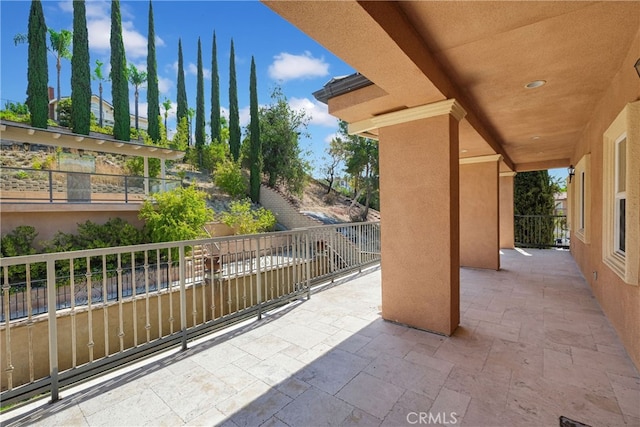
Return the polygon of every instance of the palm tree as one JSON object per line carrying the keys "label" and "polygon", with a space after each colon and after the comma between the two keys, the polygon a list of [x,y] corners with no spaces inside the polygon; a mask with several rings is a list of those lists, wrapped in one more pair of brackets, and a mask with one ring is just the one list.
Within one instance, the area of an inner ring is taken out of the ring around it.
{"label": "palm tree", "polygon": [[96,67],[93,74],[92,78],[99,81],[99,126],[103,128],[103,89],[102,82],[109,80],[104,77],[102,70],[102,66],[105,65],[100,60],[96,60]]}
{"label": "palm tree", "polygon": [[[162,104],[163,107],[165,111],[164,112],[164,119],[165,131],[168,135],[167,121],[170,108],[171,110],[172,104],[169,98],[165,98]],[[166,136],[165,134],[165,138],[168,138],[167,134]]]}
{"label": "palm tree", "polygon": [[[73,34],[72,32],[64,29],[58,32],[50,28],[48,30],[50,38],[50,42],[51,46],[47,49],[56,56],[57,84],[57,105],[59,106],[61,97],[60,90],[60,84],[61,62],[62,58],[69,60],[71,59],[72,55],[70,47],[72,42]],[[24,43],[28,42],[28,38],[26,34],[18,34],[14,36],[14,44]],[[56,120],[58,120],[58,109],[56,109]]]}
{"label": "palm tree", "polygon": [[143,71],[139,71],[135,65],[130,64],[127,72],[129,82],[134,86],[135,106],[135,126],[137,134],[139,130],[138,117],[139,87],[145,83],[147,79],[147,73]]}
{"label": "palm tree", "polygon": [[[61,59],[71,60],[72,54],[70,48],[73,36],[72,32],[64,29],[58,32],[50,28],[48,30],[50,36],[51,50],[56,57],[57,83],[57,104],[59,108],[61,97],[60,88]],[[59,120],[59,113],[57,108],[56,111],[56,120]]]}

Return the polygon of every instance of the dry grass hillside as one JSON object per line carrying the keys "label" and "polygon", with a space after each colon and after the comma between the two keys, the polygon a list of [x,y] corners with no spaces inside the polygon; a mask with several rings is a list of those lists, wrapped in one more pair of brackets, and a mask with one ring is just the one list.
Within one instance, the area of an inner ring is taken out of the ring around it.
{"label": "dry grass hillside", "polygon": [[[306,187],[302,198],[292,198],[291,200],[300,211],[325,222],[352,222],[352,215],[357,214],[361,206],[352,204],[352,200],[334,191],[327,193],[327,186],[312,178]],[[29,150],[25,150],[20,146],[3,145],[0,160],[0,167],[35,168],[46,168],[57,169],[56,160],[56,151],[53,147],[31,146]],[[176,163],[167,172],[168,178],[178,179],[178,172],[184,171],[186,181],[192,183],[208,194],[209,204],[216,213],[226,210],[231,199],[228,195],[215,186],[210,174],[200,172],[185,164]],[[125,161],[124,156],[97,154],[93,153],[96,158],[96,173],[120,175],[126,174]],[[368,221],[375,221],[380,219],[379,211],[369,210]]]}

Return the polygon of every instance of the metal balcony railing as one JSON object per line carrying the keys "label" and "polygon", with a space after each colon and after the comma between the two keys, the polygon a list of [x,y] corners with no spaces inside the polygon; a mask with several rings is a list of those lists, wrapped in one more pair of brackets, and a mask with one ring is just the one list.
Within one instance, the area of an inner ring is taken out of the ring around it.
{"label": "metal balcony railing", "polygon": [[49,392],[53,401],[58,400],[60,388],[169,347],[181,345],[185,350],[190,339],[251,317],[261,318],[262,312],[299,298],[310,297],[312,286],[346,272],[360,269],[380,261],[380,223],[353,223],[262,234],[35,255],[0,259],[2,287],[0,318],[2,403],[6,404]]}
{"label": "metal balcony railing", "polygon": [[550,247],[569,247],[570,239],[570,232],[565,215],[514,215],[514,225],[515,245],[518,247],[543,248]]}
{"label": "metal balcony railing", "polygon": [[24,168],[2,167],[0,175],[0,200],[7,202],[73,203],[86,202],[116,202],[120,203],[143,202],[145,195],[170,190],[181,185],[180,180],[106,174],[44,170]]}

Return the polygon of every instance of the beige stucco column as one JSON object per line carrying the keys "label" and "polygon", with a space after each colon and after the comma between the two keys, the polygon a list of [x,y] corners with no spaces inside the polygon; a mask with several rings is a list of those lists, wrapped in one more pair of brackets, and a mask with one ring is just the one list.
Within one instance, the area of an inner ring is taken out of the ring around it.
{"label": "beige stucco column", "polygon": [[500,203],[500,248],[511,249],[515,248],[514,239],[514,179],[516,172],[501,172],[499,181]]}
{"label": "beige stucco column", "polygon": [[500,266],[499,247],[499,226],[500,222],[499,207],[499,163],[501,159],[500,154],[460,159],[460,266],[498,270]]}
{"label": "beige stucco column", "polygon": [[384,115],[350,126],[350,131],[378,127],[379,145],[381,211],[385,213],[381,222],[382,244],[382,315],[384,319],[450,336],[459,324],[459,264],[458,123],[465,113],[453,99]]}

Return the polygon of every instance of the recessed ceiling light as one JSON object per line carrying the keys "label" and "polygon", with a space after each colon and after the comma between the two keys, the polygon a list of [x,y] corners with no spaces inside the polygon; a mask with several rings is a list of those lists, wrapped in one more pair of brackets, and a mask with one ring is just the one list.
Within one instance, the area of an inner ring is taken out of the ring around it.
{"label": "recessed ceiling light", "polygon": [[469,151],[467,149],[463,149],[462,148],[461,153],[466,153]]}
{"label": "recessed ceiling light", "polygon": [[530,138],[533,140],[538,140],[541,138],[538,136],[534,136]]}
{"label": "recessed ceiling light", "polygon": [[542,86],[547,83],[546,82],[545,80],[535,80],[530,82],[525,85],[525,88],[530,89],[537,88]]}

